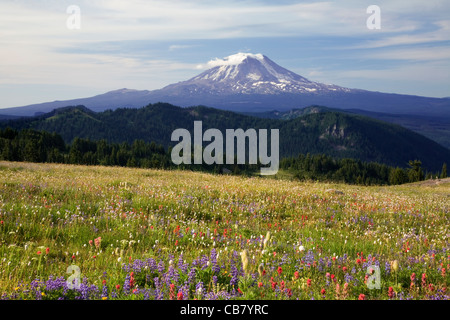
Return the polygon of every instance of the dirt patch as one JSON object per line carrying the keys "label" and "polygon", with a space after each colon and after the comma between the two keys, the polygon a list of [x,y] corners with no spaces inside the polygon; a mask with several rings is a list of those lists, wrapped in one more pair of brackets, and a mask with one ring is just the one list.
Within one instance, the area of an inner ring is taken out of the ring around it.
{"label": "dirt patch", "polygon": [[414,183],[414,185],[427,186],[441,185],[446,184],[450,184],[450,177],[442,179],[430,179],[425,181],[421,181],[416,183]]}

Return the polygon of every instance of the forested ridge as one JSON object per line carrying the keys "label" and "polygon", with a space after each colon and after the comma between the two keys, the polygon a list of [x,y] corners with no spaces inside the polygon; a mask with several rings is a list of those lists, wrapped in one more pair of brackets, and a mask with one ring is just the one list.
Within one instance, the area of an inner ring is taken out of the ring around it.
{"label": "forested ridge", "polygon": [[[96,141],[76,137],[71,144],[66,144],[59,134],[31,129],[18,130],[7,128],[0,131],[0,160],[14,161],[43,162],[90,165],[118,166],[168,169],[172,170],[183,169],[210,172],[220,174],[226,173],[235,174],[253,175],[259,172],[260,165],[217,165],[174,165],[171,160],[171,148],[165,149],[162,145],[142,140],[136,140],[131,143],[110,143],[103,139]],[[445,162],[440,172],[423,171],[420,160],[409,160],[409,168],[393,167],[383,164],[352,159],[335,159],[323,154],[300,154],[295,157],[281,158],[280,169],[292,174],[295,179],[308,180],[331,181],[365,185],[392,185],[418,181],[428,178],[439,176],[443,178],[447,176],[447,168]]]}

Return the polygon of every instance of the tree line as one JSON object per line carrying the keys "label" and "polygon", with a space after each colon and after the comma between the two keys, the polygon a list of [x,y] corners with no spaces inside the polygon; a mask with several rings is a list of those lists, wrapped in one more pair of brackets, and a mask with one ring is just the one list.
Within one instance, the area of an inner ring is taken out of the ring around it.
{"label": "tree line", "polygon": [[[171,148],[165,149],[162,145],[142,140],[135,140],[131,143],[111,143],[104,139],[95,141],[75,137],[71,144],[66,144],[59,134],[29,129],[15,130],[8,127],[0,131],[0,160],[51,163],[77,164],[167,169],[183,169],[216,173],[225,173],[245,175],[252,175],[259,172],[260,165],[237,164],[233,165],[205,165],[174,165],[171,160]],[[301,154],[296,157],[283,158],[280,162],[280,169],[290,172],[297,179],[341,182],[364,185],[395,185],[438,177],[443,178],[447,177],[447,166],[444,162],[441,172],[423,172],[420,160],[413,160],[408,163],[409,168],[393,167],[374,162],[365,162],[353,159],[336,159],[323,154]]]}
{"label": "tree line", "polygon": [[280,168],[286,170],[293,172],[296,177],[301,180],[309,179],[313,180],[343,182],[351,184],[368,185],[395,185],[420,181],[435,178],[447,178],[447,164],[444,162],[441,172],[435,172],[423,171],[421,160],[412,160],[407,163],[407,168],[394,167],[374,162],[365,162],[354,159],[334,159],[329,156],[321,154],[313,155],[308,154],[304,155],[301,154],[297,157],[293,157],[285,158],[280,161]]}

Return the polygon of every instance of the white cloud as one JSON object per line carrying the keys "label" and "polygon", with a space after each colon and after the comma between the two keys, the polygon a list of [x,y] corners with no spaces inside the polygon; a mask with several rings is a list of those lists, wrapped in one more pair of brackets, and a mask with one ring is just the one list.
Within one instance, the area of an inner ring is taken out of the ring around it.
{"label": "white cloud", "polygon": [[263,59],[263,55],[259,53],[258,54],[246,53],[239,52],[239,53],[234,54],[229,56],[222,59],[218,58],[216,58],[207,62],[207,66],[208,68],[212,68],[218,66],[236,65],[240,63],[248,57],[251,57],[256,59],[261,60]]}

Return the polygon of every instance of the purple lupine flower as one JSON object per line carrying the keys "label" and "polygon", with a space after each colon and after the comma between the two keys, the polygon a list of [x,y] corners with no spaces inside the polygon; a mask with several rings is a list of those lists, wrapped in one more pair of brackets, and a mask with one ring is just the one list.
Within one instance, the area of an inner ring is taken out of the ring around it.
{"label": "purple lupine flower", "polygon": [[201,298],[203,297],[204,291],[205,291],[204,286],[202,281],[200,281],[196,284],[195,293],[195,294],[199,296]]}
{"label": "purple lupine flower", "polygon": [[154,295],[156,300],[162,300],[163,298],[162,285],[159,278],[157,277],[154,278],[155,288]]}
{"label": "purple lupine flower", "polygon": [[207,268],[208,267],[208,263],[209,261],[207,256],[205,255],[204,254],[201,258],[200,262],[201,268],[201,270],[203,270]]}
{"label": "purple lupine flower", "polygon": [[215,249],[214,247],[211,251],[210,260],[212,268],[213,273],[218,273],[220,272],[220,268],[217,263],[217,254]]}
{"label": "purple lupine flower", "polygon": [[150,270],[152,272],[156,271],[158,267],[155,260],[156,259],[150,258],[146,260],[146,265]]}
{"label": "purple lupine flower", "polygon": [[196,268],[192,267],[189,272],[187,282],[189,284],[195,283],[194,282],[196,275]]}
{"label": "purple lupine flower", "polygon": [[189,286],[187,285],[183,285],[179,290],[182,294],[183,300],[188,300],[189,298]]}
{"label": "purple lupine flower", "polygon": [[305,264],[309,264],[307,263],[313,264],[313,263],[315,259],[314,254],[312,250],[308,250],[307,254],[303,257],[303,262],[304,260]]}
{"label": "purple lupine flower", "polygon": [[182,268],[184,263],[183,260],[183,253],[180,253],[178,261],[178,268],[182,269],[180,268]]}
{"label": "purple lupine flower", "polygon": [[288,264],[289,262],[289,258],[288,254],[284,254],[279,265],[281,265]]}
{"label": "purple lupine flower", "polygon": [[80,288],[76,290],[82,294],[78,297],[83,300],[88,300],[89,298],[89,285],[88,287],[87,282],[85,278],[80,285]]}
{"label": "purple lupine flower", "polygon": [[101,297],[103,298],[107,298],[108,296],[108,289],[106,285],[103,285],[102,288],[102,292]]}
{"label": "purple lupine flower", "polygon": [[390,274],[391,268],[390,264],[387,260],[385,263],[385,274],[388,275]]}
{"label": "purple lupine flower", "polygon": [[130,278],[131,280],[130,274],[127,274],[125,278],[125,280],[123,286],[123,291],[125,295],[128,295],[130,291]]}
{"label": "purple lupine flower", "polygon": [[238,283],[238,270],[234,262],[233,264],[232,262],[231,266],[231,270],[232,278],[230,280],[230,285],[233,286],[237,285]]}
{"label": "purple lupine flower", "polygon": [[165,275],[165,282],[168,287],[171,284],[175,274],[175,270],[172,265],[170,265],[166,274]]}
{"label": "purple lupine flower", "polygon": [[196,258],[192,263],[192,267],[197,267],[200,263],[199,258]]}
{"label": "purple lupine flower", "polygon": [[160,262],[158,264],[157,269],[160,274],[164,273],[165,267],[164,263],[161,259]]}
{"label": "purple lupine flower", "polygon": [[178,267],[179,267],[181,272],[184,274],[186,274],[188,271],[188,263],[184,263],[183,259],[183,255],[181,253],[179,259],[178,263]]}
{"label": "purple lupine flower", "polygon": [[179,274],[177,270],[174,270],[173,274],[173,278],[172,278],[174,283],[178,283],[179,279]]}
{"label": "purple lupine flower", "polygon": [[207,293],[206,293],[204,297],[206,301],[207,300],[216,300],[217,298],[217,297],[214,292],[209,292]]}

